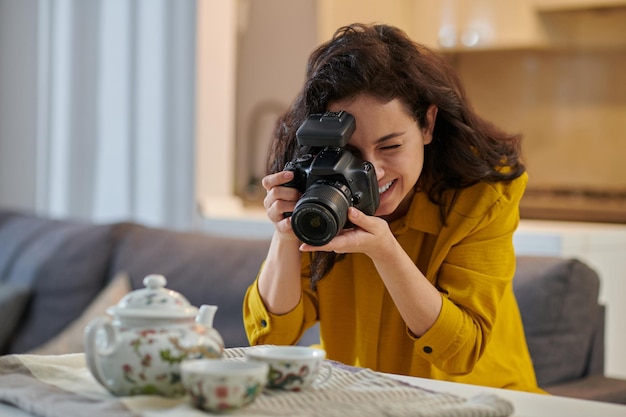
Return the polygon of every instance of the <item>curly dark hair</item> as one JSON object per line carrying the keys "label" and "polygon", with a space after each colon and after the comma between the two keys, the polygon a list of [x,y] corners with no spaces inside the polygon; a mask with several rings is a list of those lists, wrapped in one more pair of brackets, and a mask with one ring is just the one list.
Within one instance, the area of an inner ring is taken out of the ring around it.
{"label": "curly dark hair", "polygon": [[[400,99],[421,127],[427,125],[426,113],[430,105],[435,105],[438,109],[433,130],[433,141],[424,149],[424,167],[415,188],[426,192],[432,202],[439,205],[443,224],[458,191],[482,181],[509,181],[518,177],[526,170],[521,160],[521,136],[508,134],[479,116],[471,106],[458,76],[446,58],[432,50],[411,40],[401,29],[381,24],[367,25],[357,23],[338,29],[331,40],[319,46],[310,56],[306,70],[306,82],[288,111],[278,121],[267,167],[268,173],[282,171],[285,163],[309,151],[296,143],[295,132],[309,114],[326,112],[329,103],[350,98],[363,94],[385,101]],[[312,278],[315,282],[329,271],[337,258],[332,254],[316,252],[312,263]]]}

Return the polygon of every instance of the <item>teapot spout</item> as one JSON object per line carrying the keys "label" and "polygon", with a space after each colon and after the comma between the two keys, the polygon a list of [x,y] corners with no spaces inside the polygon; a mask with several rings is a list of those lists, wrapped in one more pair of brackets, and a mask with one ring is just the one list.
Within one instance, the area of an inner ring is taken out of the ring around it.
{"label": "teapot spout", "polygon": [[196,318],[196,322],[203,325],[208,328],[213,328],[213,321],[218,307],[213,305],[202,305],[199,310],[199,312]]}

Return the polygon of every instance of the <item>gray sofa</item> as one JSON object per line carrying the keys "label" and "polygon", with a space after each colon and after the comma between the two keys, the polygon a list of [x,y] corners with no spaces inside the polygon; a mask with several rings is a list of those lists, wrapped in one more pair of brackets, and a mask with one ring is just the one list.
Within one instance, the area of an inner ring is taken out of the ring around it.
{"label": "gray sofa", "polygon": [[626,381],[604,376],[605,324],[605,306],[598,303],[600,279],[596,272],[580,260],[549,257],[518,256],[514,287],[526,333],[527,341],[539,385],[552,394],[585,399],[626,404]]}
{"label": "gray sofa", "polygon": [[[154,273],[164,274],[168,280],[167,287],[183,294],[193,305],[214,304],[219,307],[214,323],[215,328],[222,334],[227,347],[244,346],[248,344],[242,322],[242,302],[245,290],[254,279],[268,247],[269,241],[220,237],[202,233],[181,232],[149,227],[134,223],[96,224],[67,220],[53,220],[26,213],[0,210],[0,316],[3,322],[0,328],[0,354],[29,352],[46,343],[72,324],[121,271],[128,274],[132,288],[141,288],[144,276]],[[604,307],[598,304],[598,275],[585,264],[573,259],[518,257],[518,269],[514,283],[539,384],[553,394],[622,403],[626,403],[626,382],[604,377]],[[316,335],[314,330],[305,336],[302,344],[314,343]]]}

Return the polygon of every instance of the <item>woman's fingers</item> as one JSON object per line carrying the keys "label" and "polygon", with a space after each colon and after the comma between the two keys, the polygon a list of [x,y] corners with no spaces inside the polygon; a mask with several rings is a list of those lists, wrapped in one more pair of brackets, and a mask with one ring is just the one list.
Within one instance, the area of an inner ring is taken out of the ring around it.
{"label": "woman's fingers", "polygon": [[369,253],[376,250],[386,237],[391,233],[387,224],[384,220],[374,216],[369,216],[351,206],[348,211],[348,220],[356,227],[349,229],[344,229],[332,240],[328,244],[321,247],[316,247],[304,244],[299,248],[303,251],[332,251],[338,253]]}
{"label": "woman's fingers", "polygon": [[277,173],[268,175],[262,179],[262,185],[265,190],[268,191],[275,187],[283,185],[293,179],[294,175],[293,171],[282,171]]}
{"label": "woman's fingers", "polygon": [[277,223],[281,221],[285,218],[285,213],[291,213],[300,196],[299,191],[295,188],[281,186],[285,183],[293,179],[293,172],[289,171],[285,171],[278,173],[269,175],[263,178],[262,183],[267,192],[264,202],[264,206],[268,216],[273,223]]}

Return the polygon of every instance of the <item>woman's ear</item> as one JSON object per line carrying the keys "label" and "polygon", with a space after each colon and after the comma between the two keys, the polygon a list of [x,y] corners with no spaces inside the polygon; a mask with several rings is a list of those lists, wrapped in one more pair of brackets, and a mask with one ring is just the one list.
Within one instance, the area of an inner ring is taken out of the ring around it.
{"label": "woman's ear", "polygon": [[431,104],[428,108],[426,114],[426,125],[424,126],[422,131],[424,140],[424,145],[431,143],[433,138],[433,133],[436,117],[438,110],[437,105]]}

